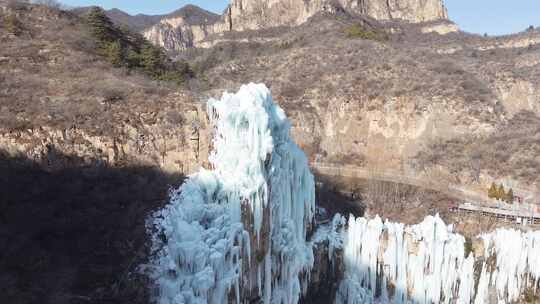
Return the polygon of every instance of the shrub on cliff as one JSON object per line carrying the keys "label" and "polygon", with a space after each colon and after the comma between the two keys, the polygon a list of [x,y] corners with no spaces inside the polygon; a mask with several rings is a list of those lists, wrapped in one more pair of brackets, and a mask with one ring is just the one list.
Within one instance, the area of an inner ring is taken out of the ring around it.
{"label": "shrub on cliff", "polygon": [[344,33],[350,38],[358,38],[367,40],[382,41],[388,40],[388,38],[386,34],[382,33],[372,30],[365,29],[365,28],[357,24],[354,24],[344,29]]}
{"label": "shrub on cliff", "polygon": [[108,61],[116,67],[118,67],[122,66],[125,60],[124,57],[122,47],[119,41],[116,41],[108,43],[103,47],[103,52]]}
{"label": "shrub on cliff", "polygon": [[14,35],[18,35],[22,33],[22,25],[18,18],[13,14],[6,16],[4,20],[4,27],[8,33],[10,33]]}

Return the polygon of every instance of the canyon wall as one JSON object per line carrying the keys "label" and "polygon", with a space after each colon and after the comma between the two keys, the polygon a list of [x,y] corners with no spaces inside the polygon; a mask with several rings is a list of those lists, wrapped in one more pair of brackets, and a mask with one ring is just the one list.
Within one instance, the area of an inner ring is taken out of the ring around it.
{"label": "canyon wall", "polygon": [[67,128],[61,128],[50,126],[17,130],[0,128],[0,151],[14,156],[21,155],[38,163],[51,170],[64,168],[73,165],[70,156],[91,163],[98,161],[105,165],[118,166],[134,163],[159,167],[166,172],[188,174],[195,172],[201,165],[207,166],[210,144],[209,140],[210,131],[204,105],[191,101],[186,101],[186,96],[179,94],[175,94],[173,104],[163,100],[161,109],[157,112],[139,112],[138,118],[119,122],[114,127],[106,133],[96,133],[86,128],[74,126]]}

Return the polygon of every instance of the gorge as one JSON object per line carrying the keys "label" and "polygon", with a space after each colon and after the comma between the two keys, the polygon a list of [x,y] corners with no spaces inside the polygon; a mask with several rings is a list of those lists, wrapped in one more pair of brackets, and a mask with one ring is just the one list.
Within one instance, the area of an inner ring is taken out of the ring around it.
{"label": "gorge", "polygon": [[[14,304],[279,303],[325,304],[332,303],[539,303],[539,236],[533,221],[468,215],[454,211],[459,205],[500,207],[511,209],[539,208],[540,175],[540,29],[532,27],[510,36],[492,37],[462,32],[448,17],[443,0],[360,1],[234,0],[221,16],[190,5],[166,15],[130,15],[119,10],[84,8],[66,10],[26,1],[0,0],[0,267],[0,302]],[[113,41],[98,40],[92,32],[107,29]],[[489,195],[490,185],[497,185],[497,200]],[[94,13],[96,23],[89,23],[88,12]]]}
{"label": "gorge", "polygon": [[335,293],[333,302],[346,304],[377,303],[512,303],[523,298],[527,292],[536,293],[540,287],[540,232],[523,233],[513,229],[501,229],[481,235],[475,244],[467,244],[464,237],[453,232],[452,224],[448,226],[437,216],[428,216],[421,224],[410,226],[381,220],[378,216],[372,219],[351,216],[348,221],[338,213],[329,224],[319,226],[314,219],[315,207],[314,179],[303,153],[289,137],[290,125],[283,111],[273,101],[269,90],[263,85],[250,84],[241,87],[237,94],[225,93],[220,100],[211,99],[208,103],[208,114],[214,129],[213,151],[210,155],[211,170],[202,169],[177,190],[172,191],[169,206],[153,215],[154,248],[158,252],[149,269],[159,290],[158,304],[187,303],[298,303],[303,296],[317,291],[309,290],[312,271],[320,278],[321,264],[314,264],[315,256],[325,253],[333,266],[323,271],[344,269],[344,273],[323,274],[322,277],[343,278]]}

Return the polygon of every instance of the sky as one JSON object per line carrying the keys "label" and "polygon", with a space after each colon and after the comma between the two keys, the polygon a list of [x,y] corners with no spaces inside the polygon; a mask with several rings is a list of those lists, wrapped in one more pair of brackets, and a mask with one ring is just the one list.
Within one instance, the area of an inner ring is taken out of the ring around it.
{"label": "sky", "polygon": [[[449,12],[450,19],[458,24],[462,30],[473,33],[495,35],[500,35],[513,33],[525,30],[530,24],[536,27],[540,26],[540,0],[444,0]],[[71,6],[81,6],[98,5],[107,9],[114,8],[118,8],[132,14],[142,13],[147,14],[163,14],[171,12],[187,4],[193,4],[203,8],[220,14],[225,8],[229,1],[227,0],[61,0],[62,3]]]}
{"label": "sky", "polygon": [[462,30],[473,33],[495,35],[509,34],[525,30],[530,24],[536,27],[540,26],[540,0],[444,0],[449,13],[450,19],[459,25]]}

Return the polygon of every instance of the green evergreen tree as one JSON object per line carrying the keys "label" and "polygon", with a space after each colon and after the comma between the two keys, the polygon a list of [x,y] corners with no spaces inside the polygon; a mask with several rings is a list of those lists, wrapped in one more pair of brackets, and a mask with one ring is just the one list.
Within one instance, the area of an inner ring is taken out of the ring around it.
{"label": "green evergreen tree", "polygon": [[132,48],[130,47],[128,47],[126,53],[126,58],[127,64],[129,68],[135,68],[142,67],[142,63],[141,65],[142,58],[140,54]]}
{"label": "green evergreen tree", "polygon": [[514,200],[514,197],[513,190],[510,188],[507,193],[505,199],[507,203],[512,204],[513,204]]}
{"label": "green evergreen tree", "polygon": [[491,186],[488,191],[488,197],[493,199],[497,199],[498,193],[497,187],[493,181],[491,185]]}
{"label": "green evergreen tree", "polygon": [[104,10],[98,7],[93,7],[87,15],[86,18],[89,30],[96,41],[97,52],[116,67],[124,66],[133,69],[139,69],[151,77],[158,80],[175,82],[181,84],[187,79],[194,76],[194,73],[186,62],[182,61],[176,62],[172,62],[167,56],[163,48],[155,46],[148,41],[141,34],[133,32],[128,28],[115,26],[107,16]]}
{"label": "green evergreen tree", "polygon": [[141,65],[147,72],[157,78],[163,72],[164,64],[163,64],[166,60],[166,55],[162,51],[162,50],[148,43],[142,47],[141,54]]}
{"label": "green evergreen tree", "polygon": [[506,194],[503,184],[500,184],[500,185],[497,192],[497,199],[500,200],[504,200],[506,196]]}
{"label": "green evergreen tree", "polygon": [[111,20],[108,18],[104,10],[99,7],[93,7],[88,13],[86,17],[86,21],[90,28],[90,31],[101,47],[108,42],[112,42],[115,41],[118,35],[117,35],[115,27]]}
{"label": "green evergreen tree", "polygon": [[122,66],[124,62],[124,57],[122,47],[119,41],[113,41],[115,42],[110,42],[105,45],[103,50],[104,54],[107,59],[113,66],[118,67]]}

